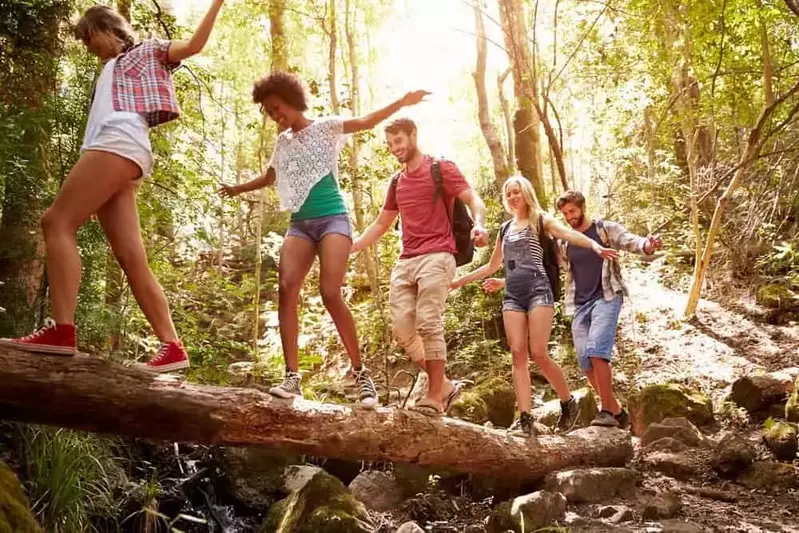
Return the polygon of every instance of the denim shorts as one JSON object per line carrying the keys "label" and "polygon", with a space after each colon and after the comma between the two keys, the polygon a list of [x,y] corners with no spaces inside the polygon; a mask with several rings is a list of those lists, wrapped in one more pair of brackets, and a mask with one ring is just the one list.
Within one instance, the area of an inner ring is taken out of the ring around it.
{"label": "denim shorts", "polygon": [[286,237],[292,236],[306,239],[318,245],[324,237],[329,234],[340,234],[346,236],[352,241],[353,235],[353,228],[349,217],[346,213],[301,220],[297,220],[291,221]]}
{"label": "denim shorts", "polygon": [[547,278],[537,277],[532,280],[532,286],[526,288],[522,291],[516,290],[512,287],[508,288],[506,280],[506,292],[503,302],[502,311],[510,311],[528,313],[536,307],[554,307],[554,296]]}
{"label": "denim shorts", "polygon": [[602,297],[594,299],[578,307],[574,315],[572,323],[572,333],[578,361],[580,368],[585,371],[592,369],[591,358],[599,358],[610,361],[615,340],[618,321],[623,302],[622,294],[617,294],[612,301],[607,301]]}

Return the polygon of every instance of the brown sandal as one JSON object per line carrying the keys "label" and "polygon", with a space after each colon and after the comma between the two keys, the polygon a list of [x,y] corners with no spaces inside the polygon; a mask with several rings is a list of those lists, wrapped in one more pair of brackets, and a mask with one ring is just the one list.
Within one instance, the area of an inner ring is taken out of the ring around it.
{"label": "brown sandal", "polygon": [[444,412],[441,406],[436,402],[428,398],[424,398],[416,403],[413,407],[409,408],[410,410],[432,417],[440,417],[444,415]]}

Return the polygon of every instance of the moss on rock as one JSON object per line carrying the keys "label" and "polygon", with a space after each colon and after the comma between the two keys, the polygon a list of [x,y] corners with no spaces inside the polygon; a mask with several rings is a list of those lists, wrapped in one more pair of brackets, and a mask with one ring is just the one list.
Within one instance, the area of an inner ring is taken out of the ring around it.
{"label": "moss on rock", "polygon": [[271,507],[258,533],[372,533],[375,529],[370,520],[364,505],[356,500],[340,480],[322,471],[317,474],[301,489]]}
{"label": "moss on rock", "polygon": [[665,384],[655,384],[647,386],[631,396],[628,403],[634,433],[639,436],[643,434],[650,424],[658,423],[668,418],[684,417],[698,426],[708,424],[713,421],[713,411],[712,402],[709,397],[682,384],[667,383]]}
{"label": "moss on rock", "polygon": [[15,474],[4,464],[0,461],[0,533],[41,533],[42,531],[32,516],[27,499]]}
{"label": "moss on rock", "polygon": [[476,424],[483,424],[489,421],[495,426],[509,427],[513,421],[515,410],[515,394],[511,385],[507,380],[501,377],[494,377],[481,383],[462,394],[461,398],[450,410],[451,416],[463,419]]}
{"label": "moss on rock", "polygon": [[796,457],[798,445],[797,440],[797,429],[791,424],[781,421],[768,420],[765,425],[765,429],[762,436],[764,440],[776,459],[784,461],[791,461]]}
{"label": "moss on rock", "polygon": [[799,422],[799,378],[797,378],[794,387],[794,389],[787,402],[785,408],[785,419],[790,422]]}

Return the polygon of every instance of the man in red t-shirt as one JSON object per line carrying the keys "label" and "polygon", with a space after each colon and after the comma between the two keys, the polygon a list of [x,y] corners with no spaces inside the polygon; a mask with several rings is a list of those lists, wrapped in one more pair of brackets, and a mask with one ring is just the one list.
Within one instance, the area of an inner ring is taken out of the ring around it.
{"label": "man in red t-shirt", "polygon": [[432,158],[420,152],[417,147],[417,127],[411,119],[401,118],[389,123],[385,129],[389,149],[404,166],[390,186],[380,216],[353,242],[352,253],[356,253],[373,244],[390,229],[397,216],[401,216],[402,238],[402,253],[391,274],[390,301],[394,337],[413,361],[429,374],[427,397],[417,402],[416,410],[431,415],[440,415],[446,411],[460,391],[460,384],[447,379],[445,374],[446,352],[443,315],[446,297],[456,269],[455,253],[456,248],[450,220],[455,199],[459,199],[467,205],[475,222],[471,236],[476,246],[485,246],[488,238],[484,225],[484,204],[453,162],[440,160],[443,193],[443,199],[436,195],[436,187],[431,172]]}

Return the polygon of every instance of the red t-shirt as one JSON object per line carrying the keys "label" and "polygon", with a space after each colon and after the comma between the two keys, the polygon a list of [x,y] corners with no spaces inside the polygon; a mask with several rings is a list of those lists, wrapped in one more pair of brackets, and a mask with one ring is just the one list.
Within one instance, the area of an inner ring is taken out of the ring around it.
{"label": "red t-shirt", "polygon": [[447,203],[446,207],[441,197],[435,198],[436,188],[431,173],[432,158],[426,155],[421,166],[412,172],[402,169],[396,182],[396,187],[390,186],[383,206],[384,210],[399,211],[402,227],[402,248],[401,259],[437,252],[448,252],[454,254],[456,250],[450,219],[455,198],[470,186],[455,164],[446,160],[440,160],[440,167],[445,199]]}

